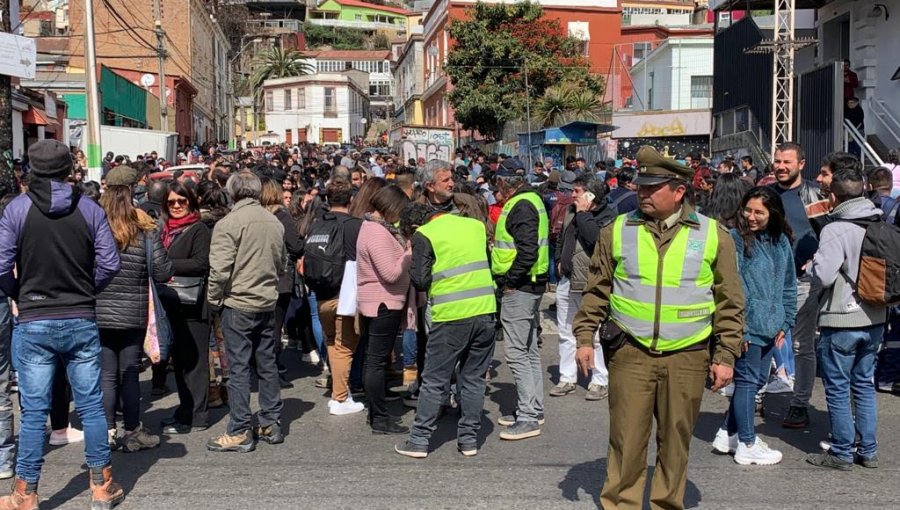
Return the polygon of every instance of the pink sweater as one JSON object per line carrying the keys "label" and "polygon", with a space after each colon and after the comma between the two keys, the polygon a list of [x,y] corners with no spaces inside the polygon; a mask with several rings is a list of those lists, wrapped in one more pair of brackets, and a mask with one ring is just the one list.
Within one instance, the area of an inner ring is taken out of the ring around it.
{"label": "pink sweater", "polygon": [[379,305],[384,303],[389,310],[404,310],[410,283],[408,271],[411,263],[411,253],[405,247],[400,245],[391,233],[381,225],[372,221],[365,221],[361,227],[357,243],[357,301],[359,313],[367,317],[377,317]]}

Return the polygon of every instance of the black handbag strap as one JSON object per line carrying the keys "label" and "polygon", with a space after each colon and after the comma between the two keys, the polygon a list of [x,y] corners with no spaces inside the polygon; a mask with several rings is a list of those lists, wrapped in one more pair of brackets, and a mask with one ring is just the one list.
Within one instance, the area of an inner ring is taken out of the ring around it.
{"label": "black handbag strap", "polygon": [[151,237],[144,231],[144,238],[145,254],[148,276],[151,280],[153,277],[153,250],[152,241]]}

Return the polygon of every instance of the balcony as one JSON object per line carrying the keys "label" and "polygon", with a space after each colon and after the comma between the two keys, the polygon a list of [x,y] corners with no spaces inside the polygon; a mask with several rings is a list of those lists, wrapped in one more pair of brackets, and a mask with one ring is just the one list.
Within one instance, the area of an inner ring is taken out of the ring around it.
{"label": "balcony", "polygon": [[311,18],[306,21],[312,24],[316,25],[334,27],[370,30],[391,30],[399,32],[405,32],[406,28],[405,24],[401,23],[396,24],[383,22],[363,21],[353,21],[328,18]]}
{"label": "balcony", "polygon": [[252,20],[246,22],[247,32],[253,35],[278,35],[302,32],[303,21],[292,19],[267,19],[265,20]]}

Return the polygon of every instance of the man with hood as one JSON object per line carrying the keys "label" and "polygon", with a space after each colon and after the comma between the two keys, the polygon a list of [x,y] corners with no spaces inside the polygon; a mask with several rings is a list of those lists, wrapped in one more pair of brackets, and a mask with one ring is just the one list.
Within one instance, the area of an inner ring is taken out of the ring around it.
{"label": "man with hood", "polygon": [[15,482],[12,493],[0,499],[0,509],[38,508],[37,492],[43,458],[46,422],[51,400],[51,386],[58,360],[62,360],[66,368],[76,407],[84,427],[86,464],[89,470],[92,507],[110,508],[125,499],[122,487],[112,480],[111,461],[100,384],[101,367],[99,333],[95,318],[95,298],[120,270],[119,254],[103,209],[92,200],[82,200],[78,190],[65,182],[73,167],[71,154],[67,146],[55,140],[40,140],[28,149],[33,171],[28,191],[10,202],[0,219],[0,289],[18,303],[19,316],[13,332],[13,356],[17,371],[22,412]]}

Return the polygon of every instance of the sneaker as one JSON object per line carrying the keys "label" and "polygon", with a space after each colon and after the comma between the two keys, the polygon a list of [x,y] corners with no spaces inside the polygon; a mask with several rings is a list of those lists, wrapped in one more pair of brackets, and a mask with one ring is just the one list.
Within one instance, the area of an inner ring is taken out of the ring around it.
{"label": "sneaker", "polygon": [[314,382],[315,387],[323,389],[332,389],[332,379],[330,375],[324,375],[324,376],[317,378]]}
{"label": "sneaker", "polygon": [[576,391],[576,384],[568,382],[560,382],[552,388],[549,392],[550,396],[558,397],[567,395]]}
{"label": "sneaker", "polygon": [[15,474],[14,469],[9,465],[5,465],[7,466],[0,467],[0,480],[8,479],[12,478]]}
{"label": "sneaker", "polygon": [[833,455],[829,452],[825,452],[820,454],[811,454],[807,457],[806,462],[815,466],[829,468],[844,471],[852,470],[853,464],[852,462],[841,459]]}
{"label": "sneaker", "polygon": [[117,438],[118,434],[117,429],[113,428],[114,429],[108,429],[108,443],[110,451],[114,451],[118,449],[118,440]]}
{"label": "sneaker", "polygon": [[[515,424],[517,419],[516,417],[517,413],[515,412],[509,415],[504,415],[498,419],[498,425],[505,426],[511,426]],[[543,413],[539,413],[538,418],[538,424],[542,426],[545,424],[545,418]]]}
{"label": "sneaker", "polygon": [[608,386],[597,384],[591,384],[588,386],[588,390],[584,398],[589,401],[597,401],[605,399],[608,397]]}
{"label": "sneaker", "polygon": [[214,452],[233,452],[246,453],[255,450],[256,446],[253,436],[248,429],[233,435],[225,433],[216,438],[211,438],[207,443],[207,450]]}
{"label": "sneaker", "polygon": [[400,424],[392,419],[388,419],[371,427],[372,434],[381,435],[402,434],[406,434],[409,432],[409,428]]}
{"label": "sneaker", "polygon": [[132,431],[126,431],[122,441],[122,449],[126,452],[136,452],[141,450],[154,448],[160,446],[160,440],[159,436],[150,434],[148,430],[142,426],[139,426]]}
{"label": "sneaker", "polygon": [[773,465],[781,462],[783,456],[781,452],[777,450],[770,449],[768,445],[757,437],[753,445],[748,446],[742,442],[739,442],[734,456],[734,460],[737,464],[744,465]]}
{"label": "sneaker", "polygon": [[510,426],[498,435],[502,440],[520,440],[538,436],[541,434],[541,431],[539,423],[535,421],[516,421],[516,423]]}
{"label": "sneaker", "polygon": [[52,431],[49,438],[49,444],[55,446],[61,446],[70,444],[83,442],[84,438],[83,432],[77,429],[68,426],[66,429],[56,430]]}
{"label": "sneaker", "polygon": [[809,416],[807,408],[792,406],[789,409],[787,414],[782,423],[782,428],[795,429],[802,429],[808,427],[809,423]]}
{"label": "sneaker", "polygon": [[349,396],[344,402],[339,402],[333,399],[329,401],[328,405],[330,414],[336,416],[354,414],[363,411],[365,408],[363,404],[355,401]]}
{"label": "sneaker", "polygon": [[735,387],[734,383],[731,383],[717,391],[721,395],[729,398],[732,397],[735,389]]}
{"label": "sneaker", "polygon": [[398,454],[413,458],[426,458],[428,454],[428,445],[418,445],[405,441],[406,442],[399,443],[395,445],[394,449]]}
{"label": "sneaker", "polygon": [[269,444],[280,444],[284,442],[284,436],[281,430],[280,423],[277,422],[265,427],[258,426],[254,432],[258,440],[260,440]]}
{"label": "sneaker", "polygon": [[166,384],[159,386],[154,386],[151,391],[151,396],[155,397],[159,397],[164,396],[170,393],[171,391]]}
{"label": "sneaker", "polygon": [[854,457],[854,463],[868,469],[874,469],[878,467],[878,458],[877,454],[873,454],[872,456],[866,457],[856,454]]}
{"label": "sneaker", "polygon": [[403,397],[402,402],[405,407],[416,409],[418,404],[418,395],[413,393],[409,393]]}
{"label": "sneaker", "polygon": [[459,452],[464,456],[469,457],[476,456],[478,452],[477,445],[475,444],[465,444],[467,445],[458,444],[457,447]]}
{"label": "sneaker", "polygon": [[317,351],[314,350],[307,353],[303,353],[301,357],[301,361],[317,366],[320,364],[321,359]]}
{"label": "sneaker", "polygon": [[777,376],[770,380],[767,386],[766,393],[771,394],[793,393],[794,390],[792,382],[789,380]]}
{"label": "sneaker", "polygon": [[717,432],[712,444],[713,449],[717,452],[724,454],[733,454],[737,449],[739,443],[737,434],[729,435],[726,429],[720,428]]}

